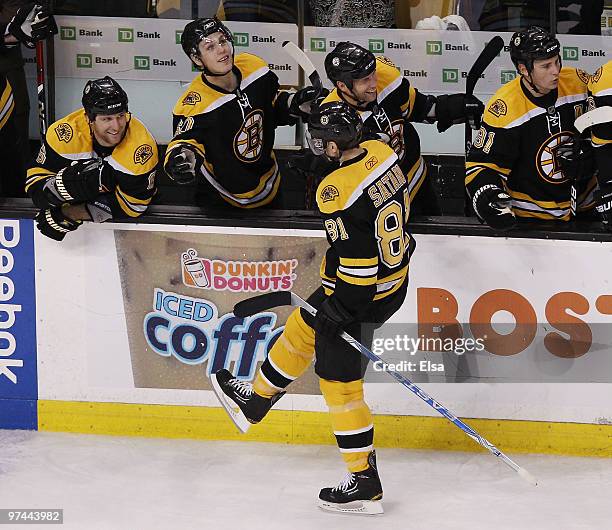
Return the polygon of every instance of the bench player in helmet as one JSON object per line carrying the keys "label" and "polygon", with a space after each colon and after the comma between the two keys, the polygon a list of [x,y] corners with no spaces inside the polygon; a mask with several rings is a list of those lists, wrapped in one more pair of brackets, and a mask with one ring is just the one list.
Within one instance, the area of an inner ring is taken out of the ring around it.
{"label": "bench player in helmet", "polygon": [[26,191],[40,211],[36,218],[38,229],[47,236],[60,242],[68,232],[75,230],[85,221],[103,222],[113,219],[134,218],[143,214],[155,193],[155,171],[158,161],[157,146],[155,140],[142,123],[128,112],[128,96],[116,80],[106,77],[86,82],[83,92],[82,107],[49,126],[38,155],[27,171]]}
{"label": "bench player in helmet", "polygon": [[357,44],[342,41],[325,58],[326,75],[335,87],[324,101],[344,101],[359,111],[368,131],[382,134],[399,157],[399,163],[408,179],[413,214],[440,214],[438,202],[431,180],[427,178],[427,166],[421,155],[420,142],[417,131],[410,122],[437,123],[438,131],[443,132],[456,123],[464,123],[467,117],[479,123],[483,108],[482,103],[473,96],[467,98],[465,94],[442,95],[437,97],[422,94],[403,77],[395,66],[385,57],[376,57],[368,50]]}
{"label": "bench player in helmet", "polygon": [[[591,139],[598,173],[597,177],[599,186],[599,190],[595,193],[597,202],[596,208],[608,230],[612,230],[612,121],[604,121],[593,126],[591,130]],[[593,74],[588,82],[589,96],[589,109],[600,109],[606,106],[608,111],[612,111],[612,61],[608,61]]]}
{"label": "bench player in helmet", "polygon": [[416,243],[406,229],[409,210],[408,181],[399,165],[396,153],[386,144],[377,140],[361,141],[363,123],[357,111],[341,100],[322,104],[310,115],[308,136],[312,151],[337,162],[338,167],[323,179],[317,189],[317,203],[324,220],[329,246],[321,266],[321,287],[310,296],[309,303],[318,309],[315,319],[298,308],[289,316],[283,332],[259,370],[253,385],[233,377],[229,371],[222,370],[213,375],[212,381],[216,394],[238,427],[245,432],[251,424],[261,421],[289,384],[301,375],[315,357],[315,371],[320,379],[320,389],[329,408],[336,441],[350,473],[337,487],[321,489],[318,505],[327,510],[360,513],[382,513],[382,488],[378,475],[374,450],[372,416],[363,396],[363,382],[367,361],[337,335],[342,329],[368,345],[372,343],[373,327],[361,326],[365,321],[381,325],[403,304],[408,284],[408,264]]}
{"label": "bench player in helmet", "polygon": [[570,219],[572,189],[577,191],[577,205],[579,210],[587,210],[593,206],[593,192],[596,182],[588,168],[573,170],[578,164],[580,156],[574,148],[575,120],[583,111],[586,102],[588,74],[574,68],[561,67],[560,42],[544,29],[533,26],[513,34],[510,43],[510,55],[519,75],[496,92],[486,106],[482,126],[467,157],[465,183],[475,211],[481,220],[495,229],[508,229],[515,225],[516,217],[535,219],[566,221]]}
{"label": "bench player in helmet", "polygon": [[276,126],[295,123],[309,107],[309,100],[315,97],[315,91],[311,86],[294,93],[279,90],[279,80],[262,59],[249,53],[234,54],[232,35],[228,28],[216,18],[200,18],[187,24],[182,34],[181,43],[184,51],[193,63],[202,73],[195,78],[176,104],[173,113],[174,138],[168,146],[164,167],[169,176],[178,183],[190,183],[198,179],[203,189],[199,192],[200,201],[207,205],[229,204],[240,208],[255,208],[269,204],[277,195],[281,177],[273,149]]}

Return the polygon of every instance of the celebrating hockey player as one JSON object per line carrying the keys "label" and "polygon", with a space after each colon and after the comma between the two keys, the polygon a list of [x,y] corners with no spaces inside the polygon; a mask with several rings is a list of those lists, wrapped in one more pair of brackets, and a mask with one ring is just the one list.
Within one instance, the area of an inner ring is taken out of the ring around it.
{"label": "celebrating hockey player", "polygon": [[370,347],[373,330],[362,326],[365,321],[382,324],[400,307],[405,297],[408,283],[408,263],[416,244],[406,229],[410,201],[407,180],[394,151],[383,142],[372,140],[361,142],[363,123],[357,111],[341,100],[323,104],[311,114],[309,121],[309,142],[315,154],[325,156],[339,164],[338,168],[324,178],[317,189],[317,203],[323,217],[329,245],[321,270],[321,285],[307,301],[318,310],[315,319],[302,310],[295,310],[289,317],[282,335],[276,342],[261,367],[253,384],[236,379],[225,369],[214,374],[212,380],[216,394],[238,427],[245,433],[250,424],[260,422],[272,406],[285,392],[285,388],[305,371],[315,356],[315,371],[320,379],[320,389],[329,408],[334,433],[341,453],[349,470],[347,477],[336,487],[321,489],[319,503],[325,510],[382,514],[381,498],[383,493],[377,470],[374,449],[372,416],[363,396],[363,380],[367,362],[337,334],[343,329]]}
{"label": "celebrating hockey player", "polygon": [[591,76],[589,83],[589,107],[594,112],[599,112],[602,118],[595,121],[601,122],[594,125],[591,130],[591,139],[594,151],[598,175],[599,190],[595,193],[597,204],[596,208],[608,230],[612,230],[612,120],[610,114],[612,114],[612,61],[608,61]]}
{"label": "celebrating hockey player", "polygon": [[37,227],[46,236],[61,242],[67,233],[76,230],[84,220],[102,222],[117,218],[137,217],[143,214],[155,193],[155,169],[158,162],[157,146],[154,139],[142,123],[128,112],[128,97],[120,85],[109,76],[87,82],[84,88],[81,108],[49,126],[39,153],[27,173],[26,191],[40,211],[36,217]]}
{"label": "celebrating hockey player", "polygon": [[499,89],[487,104],[482,126],[467,157],[465,183],[475,211],[481,220],[495,229],[509,229],[515,225],[515,216],[524,218],[567,221],[570,217],[572,191],[576,196],[577,210],[587,210],[593,206],[593,190],[596,183],[576,144],[574,121],[583,111],[587,96],[588,75],[574,68],[562,67],[559,40],[540,27],[530,27],[513,34],[510,44],[510,54],[519,76]]}
{"label": "celebrating hockey player", "polygon": [[228,204],[243,208],[255,208],[270,204],[278,193],[281,177],[276,159],[272,150],[276,126],[294,123],[309,109],[309,103],[317,93],[311,86],[294,93],[279,90],[279,81],[266,62],[253,54],[241,53],[234,58],[232,35],[228,28],[216,18],[201,18],[187,24],[181,38],[182,48],[193,63],[202,73],[195,78],[175,106],[173,123],[175,134],[167,149],[164,167],[169,176],[179,183],[192,183],[199,175],[202,188],[198,196],[198,203],[206,205]]}
{"label": "celebrating hockey player", "polygon": [[368,131],[382,134],[399,157],[399,164],[407,178],[412,205],[411,210],[413,214],[439,214],[440,210],[431,179],[427,179],[427,167],[420,151],[420,142],[417,132],[411,122],[437,123],[438,131],[443,132],[455,123],[464,123],[467,118],[477,129],[484,106],[477,98],[463,94],[444,95],[436,97],[420,93],[406,78],[402,77],[397,68],[385,57],[375,57],[369,50],[350,42],[340,42],[325,58],[326,75],[336,88],[325,98],[325,102],[342,100],[359,111]]}

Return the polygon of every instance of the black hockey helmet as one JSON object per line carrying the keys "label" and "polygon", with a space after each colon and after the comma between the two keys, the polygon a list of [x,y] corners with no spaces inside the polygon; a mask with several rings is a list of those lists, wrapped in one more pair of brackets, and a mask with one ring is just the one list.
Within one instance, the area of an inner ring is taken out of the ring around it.
{"label": "black hockey helmet", "polygon": [[340,43],[325,57],[325,69],[327,77],[335,84],[340,81],[346,84],[349,89],[352,89],[353,84],[353,80],[364,78],[376,70],[376,59],[373,53],[359,45],[346,41]]}
{"label": "black hockey helmet", "polygon": [[526,29],[514,33],[510,42],[510,53],[511,59],[517,69],[519,63],[523,63],[530,73],[533,68],[533,64],[535,60],[548,59],[560,54],[560,43],[551,33],[540,27],[536,26],[531,26]]}
{"label": "black hockey helmet", "polygon": [[341,151],[353,148],[359,145],[363,131],[363,123],[357,110],[342,101],[326,102],[314,109],[309,118],[307,139],[310,147],[314,154],[322,155],[329,140],[335,142]]}
{"label": "black hockey helmet", "polygon": [[110,75],[103,78],[88,81],[83,89],[82,104],[88,118],[91,122],[95,120],[96,115],[107,115],[116,114],[122,112],[128,112],[128,96],[121,86]]}
{"label": "black hockey helmet", "polygon": [[193,55],[199,56],[199,44],[205,38],[217,32],[221,32],[231,44],[233,41],[233,37],[231,32],[216,16],[212,18],[199,18],[188,23],[185,27],[181,36],[181,45],[184,51],[189,58]]}

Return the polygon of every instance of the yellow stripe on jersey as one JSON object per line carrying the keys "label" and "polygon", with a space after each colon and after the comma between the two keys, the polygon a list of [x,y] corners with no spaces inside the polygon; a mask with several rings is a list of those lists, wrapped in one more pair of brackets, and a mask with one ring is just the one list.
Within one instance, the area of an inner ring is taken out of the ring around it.
{"label": "yellow stripe on jersey", "polygon": [[166,163],[172,150],[180,144],[188,144],[191,146],[203,157],[205,156],[205,150],[204,145],[200,143],[193,139],[182,139],[178,140],[174,140],[169,143],[165,155],[165,163]]}
{"label": "yellow stripe on jersey", "polygon": [[273,159],[274,163],[271,169],[262,176],[259,181],[257,187],[250,191],[242,193],[238,193],[234,194],[235,197],[240,198],[250,198],[254,197],[260,193],[265,188],[268,183],[270,179],[274,177],[275,173],[278,169],[274,152],[271,152],[271,158]]}
{"label": "yellow stripe on jersey", "polygon": [[481,171],[487,168],[506,176],[509,176],[512,170],[505,168],[493,163],[477,162],[465,162],[466,171],[465,184],[467,185],[472,182]]}
{"label": "yellow stripe on jersey", "polygon": [[352,258],[340,257],[339,260],[341,265],[349,267],[353,266],[364,267],[378,265],[378,257],[368,258]]}
{"label": "yellow stripe on jersey", "polygon": [[122,210],[130,217],[137,217],[143,214],[146,210],[151,201],[151,198],[144,199],[140,199],[133,197],[122,191],[118,185],[115,191],[115,195]]}
{"label": "yellow stripe on jersey", "polygon": [[374,181],[385,174],[397,160],[397,156],[393,150],[384,143],[374,140],[361,143],[360,147],[366,150],[366,154],[364,158],[355,163],[341,167],[323,179],[317,190],[317,203],[321,213],[327,214],[346,209],[358,199],[367,187]]}
{"label": "yellow stripe on jersey", "polygon": [[15,106],[13,93],[9,82],[5,78],[5,85],[1,95],[0,96],[0,129],[2,129],[12,114]]}
{"label": "yellow stripe on jersey", "polygon": [[410,200],[414,200],[415,197],[428,174],[428,168],[422,156],[414,163],[414,164],[410,170],[406,175],[408,185]]}
{"label": "yellow stripe on jersey", "polygon": [[570,201],[554,202],[556,201],[541,201],[533,199],[532,197],[524,193],[515,191],[508,189],[509,195],[514,199],[530,202],[537,205],[543,209],[549,209],[568,208],[570,205]]}
{"label": "yellow stripe on jersey", "polygon": [[30,187],[37,182],[42,180],[46,180],[51,177],[56,175],[56,173],[40,167],[36,167],[27,170],[27,175],[25,187],[26,193]]}
{"label": "yellow stripe on jersey", "polygon": [[594,133],[593,135],[592,133],[591,138],[592,143],[596,146],[600,146],[612,144],[612,139],[604,139],[597,137]]}

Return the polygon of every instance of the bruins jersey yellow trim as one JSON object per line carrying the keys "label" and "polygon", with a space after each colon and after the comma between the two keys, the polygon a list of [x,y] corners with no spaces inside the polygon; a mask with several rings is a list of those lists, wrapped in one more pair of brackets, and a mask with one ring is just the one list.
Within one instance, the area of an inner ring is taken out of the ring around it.
{"label": "bruins jersey yellow trim", "polygon": [[322,213],[331,213],[348,208],[356,201],[370,184],[385,173],[397,160],[397,156],[393,150],[384,143],[373,140],[360,143],[360,147],[365,149],[367,153],[363,159],[356,163],[341,167],[323,179],[317,190],[317,204]]}
{"label": "bruins jersey yellow trim", "polygon": [[612,96],[612,61],[609,61],[602,66],[590,77],[588,85],[589,92],[595,97]]}
{"label": "bruins jersey yellow trim", "polygon": [[4,77],[5,85],[0,96],[0,129],[2,129],[12,114],[14,107],[14,98],[12,90],[10,84],[6,78]]}
{"label": "bruins jersey yellow trim", "polygon": [[151,198],[143,199],[139,199],[126,193],[118,186],[116,187],[115,194],[116,198],[122,210],[130,217],[137,217],[143,214],[146,210],[151,201]]}
{"label": "bruins jersey yellow trim", "polygon": [[55,172],[38,167],[27,169],[27,175],[25,187],[26,194],[30,187],[36,183],[43,180],[47,180],[50,176],[54,176],[56,174]]}
{"label": "bruins jersey yellow trim", "polygon": [[181,139],[174,141],[174,140],[169,143],[166,151],[164,159],[164,163],[166,163],[170,155],[172,150],[181,144],[187,144],[191,146],[203,157],[205,156],[205,147],[201,143],[194,139]]}
{"label": "bruins jersey yellow trim", "polygon": [[[235,99],[236,93],[224,93],[206,84],[203,80],[201,74],[194,78],[173,109],[173,114],[188,117],[208,113],[218,108],[224,104]],[[240,70],[242,78],[240,88],[243,89],[257,79],[269,72],[269,67],[262,59],[254,55],[247,53],[241,53],[235,57],[234,65]],[[175,130],[175,135],[179,132]]]}
{"label": "bruins jersey yellow trim", "polygon": [[[111,167],[129,175],[141,175],[151,172],[156,166],[158,162],[158,154],[156,142],[144,125],[136,118],[131,116],[126,134],[122,141],[114,148],[112,154],[105,159]],[[47,144],[59,155],[70,160],[75,160],[96,157],[89,122],[82,108],[71,113],[64,118],[52,124],[48,129],[46,135]]]}
{"label": "bruins jersey yellow trim", "polygon": [[[520,85],[520,78],[519,76],[499,89],[488,102],[483,118],[485,123],[498,128],[510,128],[519,126],[537,115],[547,113],[546,109],[537,106],[527,98]],[[575,69],[570,67],[561,69],[558,88],[557,107],[566,103],[581,102],[586,98],[587,88],[585,82],[580,78]]]}
{"label": "bruins jersey yellow trim", "polygon": [[375,301],[386,297],[392,294],[398,290],[408,278],[409,265],[407,265],[397,272],[391,275],[377,281],[377,293],[373,296]]}
{"label": "bruins jersey yellow trim", "polygon": [[477,177],[479,173],[487,168],[495,171],[505,176],[509,176],[512,170],[510,169],[504,168],[494,163],[476,162],[466,162],[465,166],[466,168],[466,174],[465,183],[466,185],[470,183]]}
{"label": "bruins jersey yellow trim", "polygon": [[593,135],[592,133],[591,138],[592,143],[596,146],[601,146],[608,145],[612,144],[612,139],[604,139],[597,137],[594,133]]}
{"label": "bruins jersey yellow trim", "polygon": [[421,155],[406,175],[407,180],[410,199],[413,200],[420,188],[426,177],[428,172],[427,165]]}

